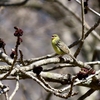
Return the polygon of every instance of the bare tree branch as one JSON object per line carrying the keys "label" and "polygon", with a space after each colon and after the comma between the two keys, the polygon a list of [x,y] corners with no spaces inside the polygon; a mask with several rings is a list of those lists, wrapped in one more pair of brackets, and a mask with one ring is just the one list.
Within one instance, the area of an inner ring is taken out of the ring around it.
{"label": "bare tree branch", "polygon": [[96,91],[92,89],[89,89],[86,93],[77,99],[78,100],[84,100],[85,99],[93,93]]}
{"label": "bare tree branch", "polygon": [[7,3],[3,2],[5,3],[0,3],[0,6],[21,6],[27,3],[29,0],[25,0],[19,3],[15,3],[11,4],[12,3]]}
{"label": "bare tree branch", "polygon": [[[98,26],[99,26],[100,22],[100,17],[97,22],[89,29],[90,30],[86,32],[88,33],[86,33],[84,38],[86,39],[89,34]],[[76,58],[79,53],[83,45],[84,41],[85,40],[82,40],[79,45],[79,47],[76,51],[74,55]],[[81,40],[81,39],[80,38],[80,40]]]}
{"label": "bare tree branch", "polygon": [[13,92],[9,98],[9,100],[13,100],[12,99],[18,90],[19,88],[19,76],[17,76],[16,79],[16,84],[15,88]]}
{"label": "bare tree branch", "polygon": [[9,100],[7,91],[4,95],[5,95],[5,99],[8,100]]}
{"label": "bare tree branch", "polygon": [[91,32],[97,28],[95,27],[98,27],[100,23],[100,17],[97,22],[85,33],[85,40]]}
{"label": "bare tree branch", "polygon": [[[94,13],[95,14],[100,17],[100,14],[94,10],[92,8],[88,7],[90,11]],[[79,4],[80,4],[82,3],[78,0],[75,1]]]}
{"label": "bare tree branch", "polygon": [[[24,59],[23,57],[23,53],[20,49],[20,59],[18,59],[18,48],[22,40],[22,39],[19,37],[23,35],[23,30],[19,29],[16,27],[15,26],[16,32],[15,30],[14,36],[17,36],[17,40],[14,50],[15,48],[16,55],[14,55],[12,59],[6,53],[5,48],[2,48],[4,52],[3,53],[0,49],[0,62],[2,62],[6,64],[7,65],[0,65],[0,80],[16,80],[16,86],[9,98],[7,93],[9,89],[6,85],[5,87],[2,83],[0,83],[1,93],[5,95],[5,99],[8,100],[12,100],[19,88],[19,80],[24,79],[30,79],[34,80],[42,87],[48,92],[53,94],[61,98],[63,98],[67,99],[72,96],[77,95],[76,91],[74,94],[73,88],[76,86],[80,87],[81,86],[87,87],[91,89],[88,91],[77,100],[82,100],[84,99],[93,93],[94,91],[99,90],[100,90],[100,80],[99,78],[100,70],[96,71],[94,69],[92,74],[92,72],[90,73],[89,72],[92,70],[91,66],[96,65],[100,65],[100,61],[92,61],[97,57],[93,56],[93,60],[90,62],[86,62],[80,61],[75,58],[75,60],[72,59],[69,55],[61,57],[60,57],[56,54],[48,54],[45,56],[40,57],[36,58]],[[76,41],[70,45],[69,44],[69,48],[79,44],[79,46],[76,51],[74,55],[76,58],[80,52],[82,48],[86,38],[92,33],[94,37],[100,41],[100,37],[94,30],[99,26],[100,22],[100,17],[98,20],[91,28],[85,21],[84,10],[84,0],[81,0],[81,11],[82,19],[79,17],[59,0],[45,0],[43,3],[41,0],[39,5],[32,4],[31,6],[32,8],[40,10],[41,9],[52,13],[52,16],[54,13],[54,18],[58,17],[57,18],[59,21],[59,18],[65,18],[65,19],[61,19],[59,22],[62,21],[64,26],[66,24],[65,20],[66,20],[66,16],[66,11],[70,12],[78,21],[82,23],[82,34],[79,40]],[[77,75],[69,74],[65,74],[63,75],[59,73],[53,72],[43,72],[45,71],[49,71],[57,69],[65,68],[67,67],[78,67],[81,69],[78,73],[74,73]],[[30,0],[24,0],[24,1],[16,3],[10,4],[12,3],[0,3],[0,6],[5,6],[3,7],[10,6],[20,6],[25,4]],[[57,83],[61,83],[60,84],[61,87],[59,89],[50,85],[49,82]],[[38,68],[41,67],[42,69],[38,75],[35,71],[34,73],[34,68]],[[82,76],[82,79],[81,79],[77,76],[81,74],[81,72],[85,75],[86,75],[86,77]],[[100,16],[96,11],[89,9],[98,16]],[[84,30],[85,26],[88,30],[85,34]],[[26,5],[22,7],[30,7],[30,5]],[[50,4],[50,7],[48,7],[48,5],[45,4]],[[79,0],[76,0],[76,2],[78,1],[79,3]],[[56,16],[57,13],[61,13],[57,15]],[[86,72],[90,74],[88,74],[84,73]],[[1,43],[0,45],[2,45],[2,41]],[[86,70],[84,69],[87,69],[87,72]],[[0,11],[2,10],[1,8]],[[17,76],[17,80],[16,78]]]}

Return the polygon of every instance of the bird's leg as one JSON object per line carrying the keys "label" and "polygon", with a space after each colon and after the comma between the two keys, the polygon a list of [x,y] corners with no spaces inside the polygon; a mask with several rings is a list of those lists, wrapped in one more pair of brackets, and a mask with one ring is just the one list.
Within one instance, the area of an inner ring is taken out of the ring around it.
{"label": "bird's leg", "polygon": [[64,62],[64,58],[62,56],[64,55],[58,55],[58,59],[59,58],[61,62]]}

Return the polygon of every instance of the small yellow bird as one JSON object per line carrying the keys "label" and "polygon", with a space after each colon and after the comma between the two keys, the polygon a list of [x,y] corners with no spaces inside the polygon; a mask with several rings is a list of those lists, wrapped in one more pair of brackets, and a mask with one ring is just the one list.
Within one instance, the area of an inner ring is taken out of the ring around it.
{"label": "small yellow bird", "polygon": [[53,34],[52,37],[52,41],[51,39],[52,45],[56,53],[63,56],[63,55],[68,54],[74,61],[75,59],[70,53],[70,51],[66,44],[62,41],[60,39],[58,35],[57,34]]}

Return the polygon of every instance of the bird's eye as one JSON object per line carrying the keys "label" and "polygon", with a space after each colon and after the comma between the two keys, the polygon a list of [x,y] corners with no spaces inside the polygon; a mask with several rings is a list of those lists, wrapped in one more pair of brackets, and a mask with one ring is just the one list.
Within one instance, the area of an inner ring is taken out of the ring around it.
{"label": "bird's eye", "polygon": [[53,35],[52,38],[57,37],[56,35]]}

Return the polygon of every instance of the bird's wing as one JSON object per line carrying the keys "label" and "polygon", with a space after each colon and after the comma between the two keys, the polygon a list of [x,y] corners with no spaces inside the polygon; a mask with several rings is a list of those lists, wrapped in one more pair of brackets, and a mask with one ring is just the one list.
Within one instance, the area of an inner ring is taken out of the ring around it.
{"label": "bird's wing", "polygon": [[64,53],[69,54],[69,50],[70,51],[66,44],[64,42],[60,41],[59,40],[57,44],[56,44],[59,48],[60,49],[64,52]]}

